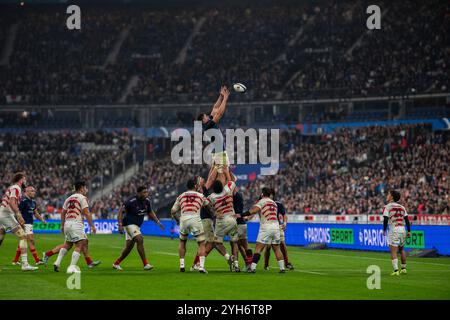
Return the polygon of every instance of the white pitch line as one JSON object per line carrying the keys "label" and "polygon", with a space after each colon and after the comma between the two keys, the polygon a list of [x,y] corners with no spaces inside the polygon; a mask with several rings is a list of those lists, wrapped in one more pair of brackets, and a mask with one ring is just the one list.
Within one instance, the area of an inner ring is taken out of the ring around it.
{"label": "white pitch line", "polygon": [[[291,250],[289,253],[290,254],[294,253],[298,254],[311,255],[318,255],[335,257],[352,258],[362,259],[369,260],[388,261],[389,259],[376,258],[372,257],[367,257],[351,256],[347,255],[331,254],[320,254],[305,252],[296,252]],[[409,261],[406,263],[413,263],[420,264],[433,265],[449,267],[450,269],[450,264],[444,264],[428,262],[413,261]]]}
{"label": "white pitch line", "polygon": [[[311,271],[301,270],[295,269],[292,271],[299,272],[312,274],[321,275],[326,275],[325,273],[315,272],[316,271]],[[287,272],[289,272],[288,270]]]}
{"label": "white pitch line", "polygon": [[158,251],[154,251],[154,253],[159,254],[174,256],[178,256],[180,255],[176,253],[166,252]]}

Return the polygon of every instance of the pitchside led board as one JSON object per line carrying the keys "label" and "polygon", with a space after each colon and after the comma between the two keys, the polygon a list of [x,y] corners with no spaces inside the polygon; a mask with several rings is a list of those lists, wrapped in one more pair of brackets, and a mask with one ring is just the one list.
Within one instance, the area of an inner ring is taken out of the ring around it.
{"label": "pitchside led board", "polygon": [[[286,243],[289,245],[295,245],[304,246],[313,243],[325,243],[328,247],[348,249],[379,251],[388,251],[387,238],[382,235],[382,225],[359,224],[328,224],[306,223],[289,223],[286,232]],[[407,241],[406,248],[415,249],[436,249],[440,255],[450,255],[450,226],[413,226],[412,227],[411,237]],[[162,236],[169,237],[178,236],[178,229],[172,220],[161,220],[165,227],[165,231],[163,231],[153,222],[146,220],[142,226],[141,230],[144,235]],[[117,220],[94,220],[98,234],[105,234],[118,233]],[[34,222],[34,229],[35,233],[60,233],[60,221],[56,220],[51,220],[45,225],[39,222]],[[250,242],[255,242],[259,228],[259,223],[251,222],[248,225],[248,237]],[[87,221],[85,222],[86,232],[88,229]]]}

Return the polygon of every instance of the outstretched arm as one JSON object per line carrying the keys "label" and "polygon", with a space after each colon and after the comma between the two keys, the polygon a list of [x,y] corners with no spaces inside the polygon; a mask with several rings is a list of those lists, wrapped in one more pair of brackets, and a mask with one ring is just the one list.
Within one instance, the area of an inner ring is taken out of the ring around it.
{"label": "outstretched arm", "polygon": [[[218,98],[213,107],[213,108],[211,112],[211,116],[214,117],[218,110],[222,102],[223,98],[222,94],[220,93]],[[221,89],[221,91],[223,87],[222,85]]]}
{"label": "outstretched arm", "polygon": [[221,96],[223,97],[221,102],[219,106],[213,116],[213,121],[216,123],[218,123],[222,117],[225,111],[228,98],[230,94],[230,92],[224,85],[221,90]]}

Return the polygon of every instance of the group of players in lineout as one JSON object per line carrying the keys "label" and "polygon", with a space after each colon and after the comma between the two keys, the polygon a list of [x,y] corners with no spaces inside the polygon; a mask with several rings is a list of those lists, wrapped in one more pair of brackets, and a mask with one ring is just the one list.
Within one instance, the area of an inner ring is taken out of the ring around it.
{"label": "group of players in lineout", "polygon": [[[190,270],[206,274],[205,259],[214,248],[224,257],[231,271],[240,273],[239,253],[245,261],[245,271],[255,273],[261,254],[265,248],[264,269],[269,269],[270,248],[274,251],[281,274],[294,268],[288,260],[284,234],[287,223],[287,217],[284,205],[275,198],[275,189],[267,187],[262,188],[259,200],[248,210],[244,212],[244,200],[236,185],[236,177],[231,173],[223,139],[218,124],[224,113],[230,92],[224,85],[210,115],[203,113],[196,119],[202,122],[205,133],[209,130],[216,130],[217,144],[224,148],[212,153],[212,166],[206,180],[198,176],[190,178],[186,184],[187,190],[178,196],[171,210],[171,215],[179,225],[180,241],[179,247],[180,271],[185,272],[185,262],[186,244],[190,233],[194,236],[198,245],[198,251]],[[65,236],[64,243],[44,253],[41,261],[36,251],[33,235],[33,221],[34,217],[46,223],[38,211],[34,199],[36,192],[33,186],[26,185],[26,175],[22,171],[13,175],[12,184],[4,193],[0,208],[0,246],[4,238],[6,231],[10,230],[19,238],[19,242],[13,264],[20,265],[23,271],[37,271],[38,267],[29,265],[27,256],[29,248],[37,265],[47,264],[50,256],[58,254],[53,266],[55,271],[59,273],[62,260],[69,250],[74,247],[70,264],[66,272],[80,272],[77,263],[82,253],[89,268],[97,266],[101,261],[94,261],[90,258],[84,225],[83,216],[87,219],[91,233],[96,233],[86,196],[88,190],[84,181],[74,182],[74,193],[65,200],[61,215],[61,230]],[[118,213],[118,227],[121,234],[125,233],[126,244],[119,258],[111,266],[117,270],[122,270],[121,263],[136,245],[146,271],[154,268],[146,258],[143,238],[140,229],[146,215],[164,231],[164,227],[152,209],[148,191],[145,186],[137,187],[137,194],[124,202]],[[388,243],[391,251],[391,258],[394,271],[392,275],[406,274],[406,255],[403,249],[406,238],[410,236],[410,225],[406,210],[403,206],[397,203],[400,199],[400,193],[393,190],[388,192],[387,203],[384,209],[384,233],[389,223]],[[246,222],[258,214],[260,219],[260,226],[254,252],[248,247]],[[232,252],[229,254],[223,243],[225,235],[229,237]],[[401,270],[398,269],[398,251],[401,256]],[[25,190],[23,198],[21,192]]]}

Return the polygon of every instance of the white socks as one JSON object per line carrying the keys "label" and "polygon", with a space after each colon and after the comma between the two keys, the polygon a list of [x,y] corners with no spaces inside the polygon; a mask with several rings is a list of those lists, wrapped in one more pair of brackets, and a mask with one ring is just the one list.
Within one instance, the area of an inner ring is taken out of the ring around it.
{"label": "white socks", "polygon": [[257,264],[253,262],[252,262],[251,266],[251,270],[256,270]]}
{"label": "white socks", "polygon": [[21,251],[21,258],[22,266],[26,266],[28,265],[27,256],[27,248],[28,248],[27,244],[27,240],[21,240],[20,239],[19,244]]}
{"label": "white socks", "polygon": [[402,262],[401,267],[402,269],[406,269],[406,262],[404,265]]}
{"label": "white socks", "polygon": [[227,252],[224,256],[227,261],[230,259],[230,256]]}
{"label": "white socks", "polygon": [[180,258],[180,268],[185,268],[185,259],[184,258]]}
{"label": "white socks", "polygon": [[396,271],[398,270],[398,259],[393,259],[392,261],[392,265],[395,272]]}
{"label": "white socks", "polygon": [[201,270],[202,269],[204,269],[205,261],[205,256],[199,256],[199,261]]}
{"label": "white socks", "polygon": [[78,259],[79,261],[80,253],[76,251],[74,251],[72,255],[72,257],[70,265],[77,265]]}
{"label": "white socks", "polygon": [[280,270],[284,270],[285,269],[285,265],[284,260],[279,260],[278,263]]}
{"label": "white socks", "polygon": [[61,248],[59,252],[58,256],[55,262],[55,265],[60,266],[62,260],[66,254],[67,253],[67,249],[63,248]]}

